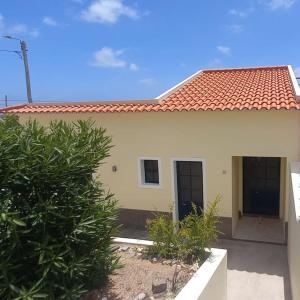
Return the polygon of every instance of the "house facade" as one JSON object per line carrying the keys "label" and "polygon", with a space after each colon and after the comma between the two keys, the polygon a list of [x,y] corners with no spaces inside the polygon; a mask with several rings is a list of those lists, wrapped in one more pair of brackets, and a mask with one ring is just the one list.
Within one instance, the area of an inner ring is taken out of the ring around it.
{"label": "house facade", "polygon": [[42,124],[46,124],[55,119],[70,121],[81,119],[92,119],[96,125],[107,129],[107,134],[112,136],[113,146],[110,156],[101,168],[99,175],[103,183],[115,194],[121,208],[120,221],[127,227],[143,229],[147,218],[152,216],[153,211],[169,212],[175,220],[181,219],[190,211],[192,202],[204,209],[208,203],[220,195],[219,212],[221,218],[220,229],[225,235],[230,237],[234,235],[239,220],[245,215],[265,216],[281,220],[284,228],[288,218],[290,190],[289,164],[293,161],[299,160],[300,148],[300,91],[293,72],[290,66],[267,67],[202,71],[198,72],[156,99],[145,101],[53,104],[28,104],[2,109],[2,113],[13,113],[19,115],[21,120],[36,119]]}

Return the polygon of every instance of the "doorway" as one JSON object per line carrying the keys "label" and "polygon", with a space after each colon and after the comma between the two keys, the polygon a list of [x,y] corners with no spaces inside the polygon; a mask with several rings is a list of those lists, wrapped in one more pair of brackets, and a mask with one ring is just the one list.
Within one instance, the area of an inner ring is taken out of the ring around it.
{"label": "doorway", "polygon": [[243,213],[246,215],[279,217],[280,203],[280,158],[260,157],[243,157]]}

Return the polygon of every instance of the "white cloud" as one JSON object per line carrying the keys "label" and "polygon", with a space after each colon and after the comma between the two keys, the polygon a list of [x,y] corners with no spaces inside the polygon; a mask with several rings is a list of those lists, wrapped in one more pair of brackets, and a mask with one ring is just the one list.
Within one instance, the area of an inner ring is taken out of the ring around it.
{"label": "white cloud", "polygon": [[140,83],[144,85],[150,86],[155,84],[156,82],[157,81],[153,78],[143,78],[139,80],[139,84]]}
{"label": "white cloud", "polygon": [[236,24],[232,24],[234,25],[229,25],[228,28],[228,30],[232,32],[233,33],[238,34],[242,32],[243,32],[244,29],[242,25]]}
{"label": "white cloud", "polygon": [[297,0],[268,0],[266,3],[268,7],[272,10],[283,9],[288,9],[293,6],[296,1]]}
{"label": "white cloud", "polygon": [[241,10],[235,9],[234,8],[230,10],[229,13],[229,14],[243,18],[245,18],[249,16],[253,11],[253,8],[245,10]]}
{"label": "white cloud", "polygon": [[43,18],[43,22],[45,25],[52,26],[56,26],[58,25],[57,21],[52,18],[53,17],[46,16]]}
{"label": "white cloud", "polygon": [[127,63],[126,61],[119,58],[123,51],[121,50],[114,51],[114,50],[108,47],[104,47],[100,50],[95,52],[94,54],[94,58],[92,64],[93,66],[115,68],[126,67]]}
{"label": "white cloud", "polygon": [[295,69],[294,67],[294,72],[296,77],[300,77],[300,67],[296,67]]}
{"label": "white cloud", "polygon": [[137,10],[132,7],[124,5],[123,0],[94,0],[89,7],[81,12],[81,18],[87,22],[104,23],[112,24],[116,23],[121,16],[126,16],[130,18],[135,19],[139,16]]}
{"label": "white cloud", "polygon": [[134,63],[132,63],[129,65],[129,69],[133,71],[138,71],[139,69],[138,65]]}
{"label": "white cloud", "polygon": [[18,37],[26,35],[29,36],[34,37],[38,37],[39,35],[39,30],[36,28],[30,28],[26,25],[22,23],[18,23],[11,25],[7,25],[3,16],[0,13],[0,34],[3,35],[15,35]]}
{"label": "white cloud", "polygon": [[227,46],[223,46],[221,45],[217,47],[217,50],[223,54],[226,55],[230,55],[231,53],[231,48]]}
{"label": "white cloud", "polygon": [[91,63],[92,66],[106,68],[125,68],[125,67],[132,71],[138,71],[139,69],[138,65],[134,63],[129,63],[124,59],[120,56],[125,52],[122,50],[114,50],[111,48],[107,47],[103,47],[103,48],[93,54],[93,60]]}
{"label": "white cloud", "polygon": [[213,68],[220,67],[222,66],[222,62],[219,58],[215,58],[209,62],[208,67]]}
{"label": "white cloud", "polygon": [[29,35],[33,37],[38,37],[40,34],[39,30],[36,28],[34,28],[30,30]]}

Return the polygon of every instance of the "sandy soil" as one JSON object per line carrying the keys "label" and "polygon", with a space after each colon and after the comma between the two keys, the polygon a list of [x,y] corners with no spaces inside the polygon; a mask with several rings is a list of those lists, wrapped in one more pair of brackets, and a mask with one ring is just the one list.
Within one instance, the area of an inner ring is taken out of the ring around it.
{"label": "sandy soil", "polygon": [[[142,247],[134,247],[121,245],[119,249],[120,258],[120,262],[123,266],[122,268],[116,271],[116,274],[110,276],[109,281],[105,289],[92,291],[86,300],[129,300],[140,299],[137,297],[143,293],[147,295],[142,300],[157,299],[174,299],[175,297],[192,276],[197,268],[197,266],[186,265],[177,261],[165,260],[161,260],[156,258],[150,259],[144,254],[146,250]],[[156,280],[161,280],[167,282],[167,290],[160,294],[152,294],[152,282]]]}

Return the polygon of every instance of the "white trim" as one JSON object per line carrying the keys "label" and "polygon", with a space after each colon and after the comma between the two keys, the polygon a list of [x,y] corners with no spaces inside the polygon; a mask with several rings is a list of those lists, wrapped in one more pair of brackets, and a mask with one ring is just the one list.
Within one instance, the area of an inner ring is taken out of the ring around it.
{"label": "white trim", "polygon": [[294,208],[296,217],[296,222],[299,223],[300,223],[300,162],[296,162],[295,161],[291,162],[291,174],[292,186],[292,190],[293,194],[291,198],[292,199],[292,203],[289,204],[292,205],[294,204]]}
{"label": "white trim", "polygon": [[[146,156],[148,157],[138,157],[138,186],[141,188],[156,188],[161,189],[162,187],[162,177],[161,158],[159,157],[150,157]],[[141,162],[145,160],[157,160],[158,162],[159,184],[145,183],[144,178],[144,164]]]}
{"label": "white trim", "polygon": [[190,76],[174,86],[169,89],[161,94],[157,97],[154,99],[160,99],[166,96],[172,92],[173,92],[182,85],[186,83],[188,81],[192,79],[200,73],[203,71],[201,70],[198,71],[194,73]]}
{"label": "white trim", "polygon": [[136,239],[126,238],[114,237],[113,240],[114,243],[127,244],[141,245],[146,246],[153,246],[153,241],[147,240]]}
{"label": "white trim", "polygon": [[289,74],[291,79],[295,94],[296,94],[296,99],[300,101],[300,88],[296,78],[295,74],[291,65],[288,65]]}
{"label": "white trim", "polygon": [[206,180],[206,164],[205,159],[201,158],[193,157],[172,157],[171,160],[171,179],[173,206],[173,211],[172,213],[173,221],[176,222],[179,220],[178,206],[177,183],[177,175],[176,162],[179,161],[189,161],[202,162],[202,168],[203,188],[203,209],[206,209],[207,205],[207,201]]}

